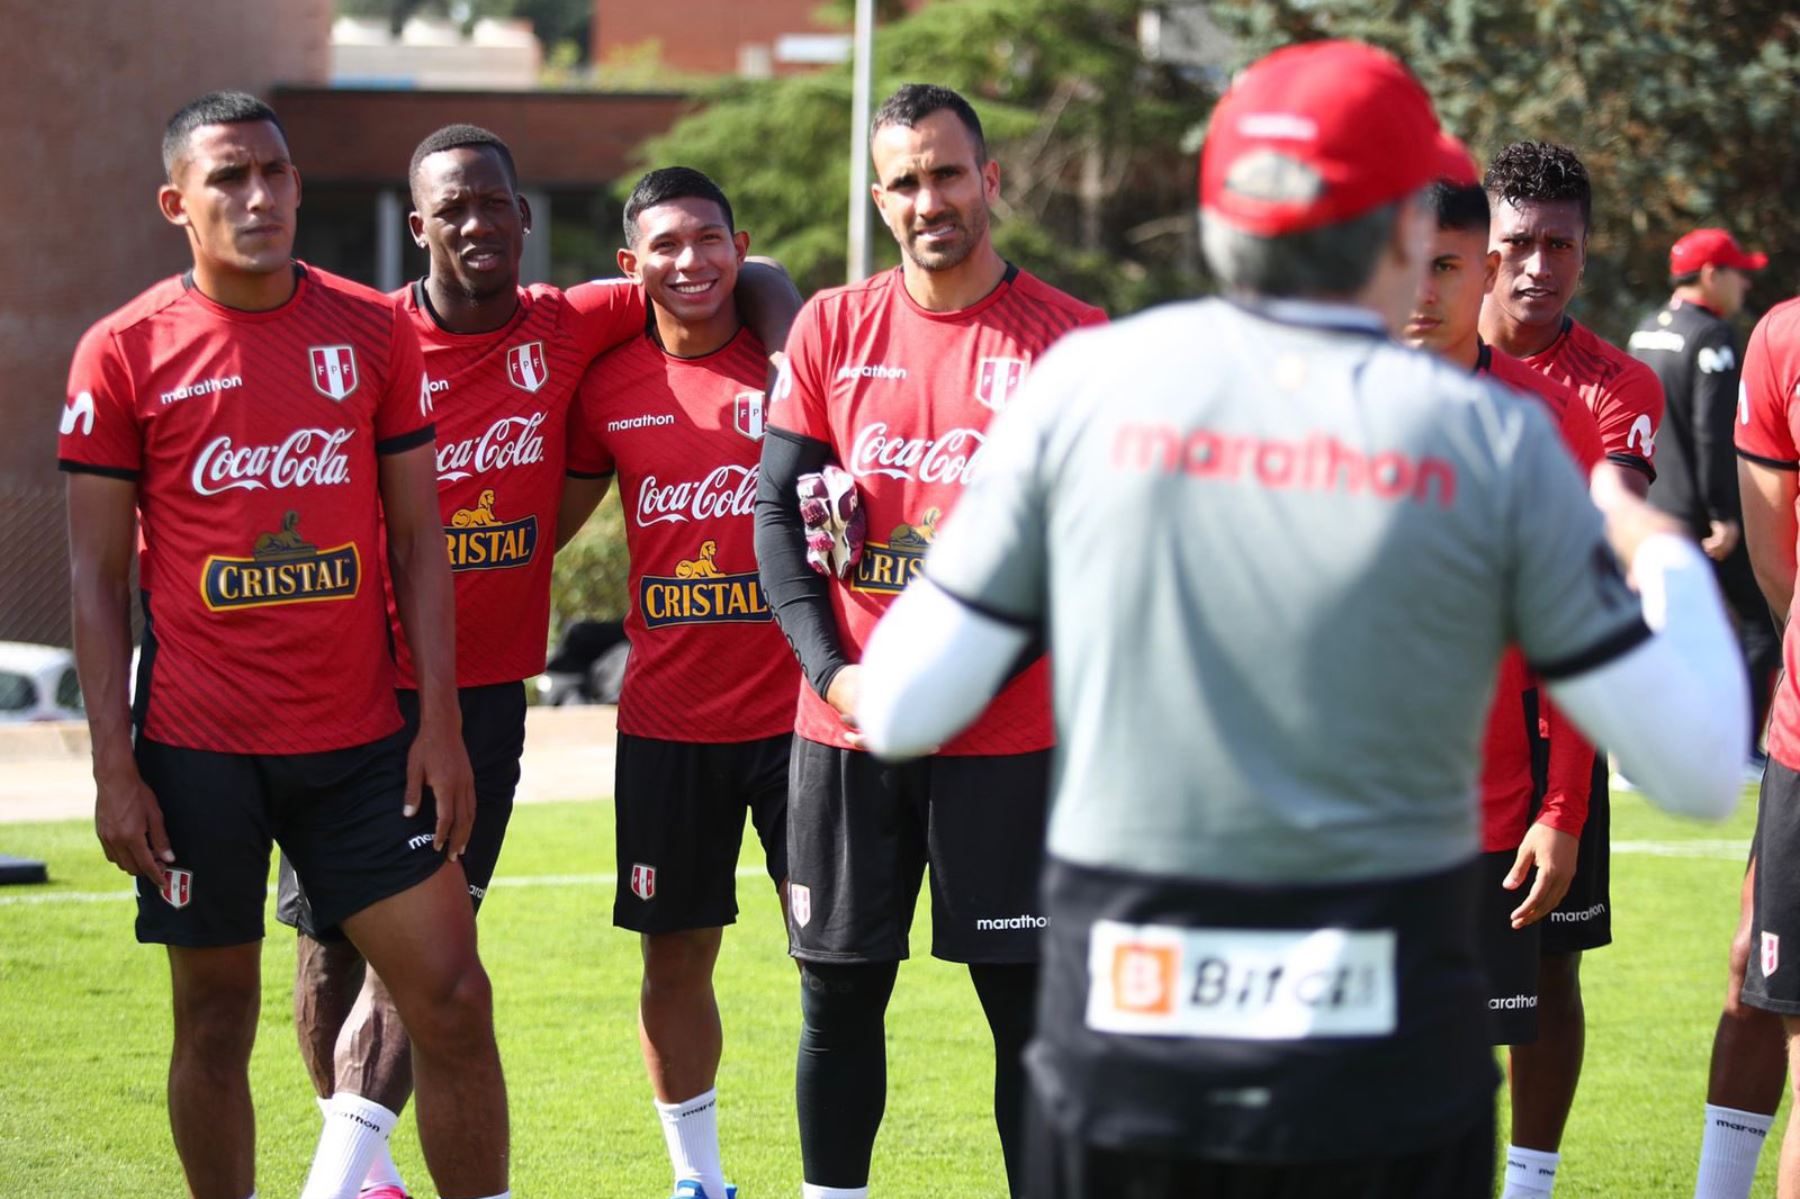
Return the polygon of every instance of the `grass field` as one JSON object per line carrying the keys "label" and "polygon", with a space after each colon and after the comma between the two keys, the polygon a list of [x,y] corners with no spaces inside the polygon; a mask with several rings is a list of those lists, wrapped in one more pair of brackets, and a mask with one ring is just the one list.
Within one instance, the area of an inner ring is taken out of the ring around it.
{"label": "grass field", "polygon": [[[134,944],[125,880],[104,860],[86,822],[0,826],[0,851],[48,859],[54,882],[0,893],[0,1195],[167,1197],[184,1191],[167,1130],[163,1091],[169,1031],[166,968],[161,951]],[[634,1012],[639,965],[634,939],[612,928],[610,804],[522,806],[513,819],[500,876],[482,911],[483,955],[492,974],[512,1111],[514,1192],[522,1199],[660,1198],[668,1193],[667,1164],[636,1048]],[[1629,795],[1614,804],[1616,945],[1589,957],[1584,969],[1589,1025],[1586,1072],[1566,1141],[1557,1196],[1688,1196],[1691,1192],[1708,1054],[1753,808],[1749,797],[1728,825],[1698,826],[1664,817]],[[1004,1195],[987,1098],[992,1051],[964,971],[920,956],[904,968],[889,1017],[890,1096],[871,1184],[881,1197]],[[798,1007],[777,906],[750,848],[740,882],[741,923],[728,934],[718,976],[727,1037],[719,1088],[726,1169],[748,1199],[798,1194],[799,1162],[791,1094]],[[264,956],[263,1022],[252,1066],[259,1121],[259,1193],[266,1199],[297,1195],[320,1121],[294,1045],[290,1007],[293,937],[273,923]],[[421,1197],[430,1193],[409,1115],[395,1132],[396,1156]],[[1775,1152],[1765,1151],[1757,1193],[1772,1193]]]}

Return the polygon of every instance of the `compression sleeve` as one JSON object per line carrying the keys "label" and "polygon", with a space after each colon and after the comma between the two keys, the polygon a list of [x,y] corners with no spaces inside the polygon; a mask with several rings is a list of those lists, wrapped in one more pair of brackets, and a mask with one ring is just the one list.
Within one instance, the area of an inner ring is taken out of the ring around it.
{"label": "compression sleeve", "polygon": [[762,586],[772,612],[801,665],[808,682],[822,698],[839,670],[849,664],[843,651],[830,596],[830,581],[806,564],[805,539],[796,486],[801,474],[819,471],[830,459],[830,447],[824,442],[771,426],[764,437],[754,516],[754,542]]}
{"label": "compression sleeve", "polygon": [[925,576],[911,582],[880,621],[865,649],[856,718],[866,747],[881,758],[902,759],[926,755],[972,723],[1016,670],[1022,654],[1029,652],[1032,635],[1029,629],[982,612],[945,592]]}
{"label": "compression sleeve", "polygon": [[1674,813],[1720,820],[1734,809],[1741,785],[1741,756],[1749,731],[1748,693],[1738,648],[1721,606],[1709,562],[1694,545],[1671,533],[1645,539],[1631,563],[1652,637],[1601,666],[1548,683],[1553,698],[1593,743],[1609,746],[1623,770],[1652,801]]}

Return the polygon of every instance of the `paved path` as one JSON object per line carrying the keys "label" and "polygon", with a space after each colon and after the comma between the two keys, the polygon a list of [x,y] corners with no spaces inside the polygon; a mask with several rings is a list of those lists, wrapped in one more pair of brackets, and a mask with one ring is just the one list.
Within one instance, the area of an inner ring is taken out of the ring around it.
{"label": "paved path", "polygon": [[[79,722],[0,726],[0,824],[82,818],[92,814],[93,792],[87,727]],[[596,800],[612,795],[616,709],[608,705],[528,709],[526,745],[516,802],[527,803],[568,800]]]}

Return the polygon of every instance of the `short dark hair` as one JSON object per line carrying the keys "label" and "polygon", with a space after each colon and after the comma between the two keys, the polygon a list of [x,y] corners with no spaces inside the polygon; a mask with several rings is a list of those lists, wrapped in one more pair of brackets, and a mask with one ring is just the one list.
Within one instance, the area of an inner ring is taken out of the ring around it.
{"label": "short dark hair", "polygon": [[1700,280],[1700,271],[1696,271],[1670,276],[1670,286],[1677,288],[1697,285]]}
{"label": "short dark hair", "polygon": [[1592,197],[1589,176],[1579,157],[1568,147],[1554,143],[1522,141],[1507,146],[1490,162],[1483,184],[1491,199],[1511,201],[1575,201],[1579,204],[1584,230],[1591,227]]}
{"label": "short dark hair", "polygon": [[1490,206],[1487,194],[1480,185],[1456,185],[1444,180],[1436,180],[1426,188],[1428,202],[1436,214],[1438,229],[1464,232],[1478,231],[1486,235],[1490,222]]}
{"label": "short dark hair", "polygon": [[975,145],[977,162],[986,163],[987,148],[980,120],[974,109],[962,95],[949,88],[933,84],[910,83],[901,86],[883,102],[871,120],[870,133],[871,138],[883,128],[890,125],[912,128],[929,115],[939,111],[948,110],[955,114],[969,133]]}
{"label": "short dark hair", "polygon": [[496,154],[504,166],[509,184],[516,192],[518,185],[516,168],[509,148],[499,136],[487,129],[464,123],[445,126],[427,136],[414,150],[408,168],[409,187],[416,183],[422,161],[432,154],[459,148],[489,148]]}
{"label": "short dark hair", "polygon": [[247,93],[234,91],[213,91],[200,96],[189,102],[171,116],[165,127],[161,150],[166,175],[173,182],[176,166],[184,159],[191,134],[199,127],[265,121],[273,125],[285,137],[285,130],[273,109],[257,98]]}
{"label": "short dark hair", "polygon": [[623,226],[628,246],[636,247],[640,234],[638,219],[645,210],[679,199],[694,198],[713,202],[721,209],[727,230],[735,232],[732,208],[724,193],[712,179],[699,170],[683,166],[672,166],[652,170],[642,177],[633,188],[624,208]]}

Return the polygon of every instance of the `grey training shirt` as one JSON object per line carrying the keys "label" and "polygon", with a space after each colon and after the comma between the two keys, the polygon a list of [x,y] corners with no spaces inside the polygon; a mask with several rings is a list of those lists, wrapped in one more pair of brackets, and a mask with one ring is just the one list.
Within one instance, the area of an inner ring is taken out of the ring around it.
{"label": "grey training shirt", "polygon": [[1210,300],[1163,307],[1102,330],[1074,334],[1044,357],[993,430],[976,477],[927,559],[926,572],[942,589],[993,617],[1048,626],[1058,736],[1049,849],[1071,863],[1226,882],[1336,882],[1399,877],[1446,869],[1478,851],[1475,782],[1481,734],[1502,649],[1515,642],[1543,678],[1597,667],[1649,636],[1576,469],[1539,404],[1388,340],[1368,313],[1288,302],[1256,309]]}

